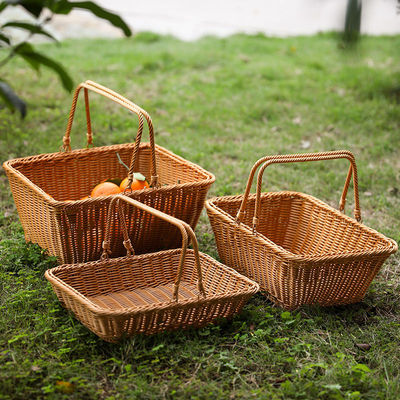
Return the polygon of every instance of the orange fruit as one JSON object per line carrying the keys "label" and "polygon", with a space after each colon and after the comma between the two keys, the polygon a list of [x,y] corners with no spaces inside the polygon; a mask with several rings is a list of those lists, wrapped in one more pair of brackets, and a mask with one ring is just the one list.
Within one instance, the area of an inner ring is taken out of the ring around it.
{"label": "orange fruit", "polygon": [[[147,188],[149,188],[149,185],[147,181],[145,180],[140,180],[133,178],[133,181],[130,189],[126,190],[128,191],[137,190],[141,190]],[[124,192],[127,187],[128,183],[128,177],[121,182],[120,187],[121,192]]]}
{"label": "orange fruit", "polygon": [[92,190],[91,195],[91,197],[96,197],[112,195],[117,194],[121,192],[120,188],[115,184],[110,182],[103,182],[99,184]]}

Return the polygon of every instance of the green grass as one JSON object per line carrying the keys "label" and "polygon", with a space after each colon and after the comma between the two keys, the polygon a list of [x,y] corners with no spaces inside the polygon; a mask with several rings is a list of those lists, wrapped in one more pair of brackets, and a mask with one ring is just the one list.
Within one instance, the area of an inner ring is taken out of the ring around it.
{"label": "green grass", "polygon": [[[42,274],[55,263],[35,245],[25,243],[4,171],[0,176],[0,399],[68,398],[77,399],[236,399],[397,399],[400,388],[400,339],[399,256],[390,258],[373,284],[363,302],[352,306],[332,308],[306,308],[290,313],[275,307],[261,295],[255,296],[238,317],[207,328],[146,337],[138,336],[116,345],[103,342],[85,328],[61,307]],[[217,180],[209,195],[242,194],[251,165],[259,158],[267,154],[346,149],[354,151],[359,169],[360,199],[365,224],[399,241],[400,201],[399,105],[395,94],[400,80],[400,37],[363,38],[360,48],[346,53],[339,49],[335,35],[283,39],[238,35],[225,39],[205,38],[193,44],[151,34],[141,34],[130,40],[65,41],[61,46],[41,45],[40,49],[66,64],[76,83],[89,78],[117,90],[149,111],[155,123],[157,143],[215,173]],[[44,70],[39,78],[21,63],[12,63],[1,73],[28,102],[29,112],[25,121],[3,109],[0,113],[0,159],[57,151],[61,145],[72,95],[62,91],[56,77]],[[267,170],[264,179],[264,190],[294,189],[311,194],[337,206],[348,165],[342,160],[302,165],[273,166]],[[92,96],[92,117],[97,145],[134,141],[136,122],[127,112],[97,96]],[[217,258],[212,232],[204,213],[196,230],[202,250]],[[72,145],[77,148],[84,144],[85,120],[81,101],[72,134]],[[353,208],[350,192],[346,212]],[[71,386],[56,383],[69,382]]]}

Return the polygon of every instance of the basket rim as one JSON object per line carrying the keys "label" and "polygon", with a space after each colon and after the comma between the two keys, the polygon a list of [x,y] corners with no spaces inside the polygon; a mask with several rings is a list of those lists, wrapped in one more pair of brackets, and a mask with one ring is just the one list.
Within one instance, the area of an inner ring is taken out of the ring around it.
{"label": "basket rim", "polygon": [[[18,163],[32,163],[36,161],[41,161],[46,159],[53,160],[62,159],[66,157],[73,157],[80,154],[87,155],[106,152],[123,148],[131,147],[134,148],[134,143],[127,143],[123,144],[119,144],[102,146],[85,149],[77,149],[67,152],[61,152],[47,153],[8,160],[3,163],[3,167],[6,171],[15,175],[47,202],[55,206],[67,207],[65,206],[73,207],[77,204],[101,201],[111,196],[102,196],[94,198],[90,198],[83,200],[75,200],[72,202],[60,201],[53,198],[16,168],[13,166]],[[150,193],[153,191],[168,191],[174,188],[182,188],[209,185],[215,182],[215,175],[198,165],[174,153],[159,145],[155,145],[156,152],[160,153],[180,163],[190,167],[193,171],[197,171],[205,178],[198,181],[179,184],[168,185],[157,188],[146,188],[134,192],[146,192]],[[144,142],[140,144],[140,149],[151,147],[149,142]]]}
{"label": "basket rim", "polygon": [[[270,239],[262,234],[258,233],[254,235],[250,226],[243,223],[237,223],[234,217],[218,207],[218,204],[225,201],[242,201],[243,195],[236,195],[215,197],[205,201],[205,207],[208,213],[214,213],[227,222],[231,224],[235,224],[248,233],[253,235],[254,239],[267,246],[274,252],[283,258],[298,265],[296,267],[307,268],[311,268],[310,262],[317,263],[326,263],[342,261],[350,261],[359,258],[359,259],[371,256],[388,255],[395,253],[398,249],[397,243],[392,239],[344,214],[331,206],[315,197],[305,193],[293,191],[278,191],[274,192],[265,192],[261,194],[261,198],[286,196],[289,197],[299,197],[316,205],[334,214],[348,223],[359,226],[363,231],[375,236],[386,242],[387,246],[371,250],[352,251],[348,251],[338,254],[330,253],[326,253],[322,255],[299,255],[291,252],[283,247],[278,245]],[[248,199],[254,199],[257,194],[251,194]]]}
{"label": "basket rim", "polygon": [[[205,253],[199,252],[200,260],[205,259],[213,264],[213,266],[223,270],[225,273],[247,285],[247,289],[238,290],[233,294],[220,294],[197,299],[193,298],[176,301],[162,302],[142,306],[121,308],[116,311],[101,307],[91,301],[77,290],[57,276],[57,272],[64,269],[75,270],[89,265],[98,266],[105,266],[111,263],[117,263],[123,260],[132,259],[132,261],[139,261],[144,258],[155,257],[162,255],[170,255],[181,252],[180,248],[151,253],[136,255],[122,257],[77,264],[64,264],[45,271],[45,277],[49,282],[60,290],[71,296],[83,306],[99,316],[117,317],[119,316],[136,315],[148,312],[151,310],[163,310],[178,306],[185,307],[195,304],[204,304],[213,301],[255,294],[259,289],[259,284],[245,276],[239,273],[234,269],[222,264]],[[187,254],[194,254],[194,249],[187,249]]]}

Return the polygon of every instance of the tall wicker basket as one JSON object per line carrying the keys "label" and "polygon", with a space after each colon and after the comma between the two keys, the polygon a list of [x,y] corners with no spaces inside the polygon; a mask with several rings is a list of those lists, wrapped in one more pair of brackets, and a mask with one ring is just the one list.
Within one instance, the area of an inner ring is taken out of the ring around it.
{"label": "tall wicker basket", "polygon": [[[129,196],[187,222],[192,228],[196,226],[208,191],[215,178],[211,173],[155,144],[152,121],[146,111],[115,92],[91,81],[87,81],[78,86],[74,95],[66,132],[63,141],[63,151],[57,153],[45,154],[10,160],[3,164],[9,179],[10,186],[27,241],[32,241],[49,250],[50,254],[57,256],[60,263],[75,263],[96,260],[101,256],[107,211],[111,196],[77,200],[90,193],[94,186],[106,179],[126,176],[128,171],[118,162],[117,153],[126,164],[130,164],[129,176],[132,180],[133,172],[141,172],[150,182],[150,188],[132,192]],[[92,144],[92,133],[88,94],[89,90],[100,94],[136,114],[139,120],[139,129],[135,143],[89,148]],[[128,232],[138,254],[180,246],[180,237],[178,229],[162,220],[158,220],[136,208],[129,208]],[[78,97],[80,90],[84,88],[87,124],[87,148],[71,151],[70,142],[70,134]],[[125,253],[120,240],[115,240],[111,249],[112,255],[117,257]],[[150,143],[140,143],[145,118],[149,128]],[[121,238],[117,217],[112,220],[112,230]],[[150,225],[152,229],[143,229]]]}
{"label": "tall wicker basket", "polygon": [[[223,263],[234,268],[259,283],[261,288],[275,303],[292,310],[304,304],[318,304],[324,306],[344,304],[358,302],[364,297],[371,282],[388,256],[398,250],[396,242],[362,224],[359,202],[356,164],[353,154],[347,150],[321,153],[266,157],[258,160],[252,168],[244,195],[215,198],[206,202],[206,207],[210,221],[214,231],[219,253]],[[267,166],[274,164],[338,159],[346,157],[351,163],[340,203],[340,211],[344,211],[345,199],[352,175],[354,186],[355,220],[338,211],[321,201],[307,194],[289,191],[261,193],[262,175]],[[258,174],[256,195],[249,195],[256,169],[264,162]]]}
{"label": "tall wicker basket", "polygon": [[[189,225],[177,219],[160,212],[126,196],[117,195],[110,204],[109,224],[115,216],[114,204],[124,201],[141,210],[176,226],[182,235],[182,249],[166,250],[150,254],[132,255],[133,249],[126,230],[124,212],[120,209],[121,224],[126,248],[128,253],[126,257],[109,259],[109,244],[113,239],[111,229],[107,229],[102,260],[83,264],[65,265],[46,271],[46,276],[63,305],[74,312],[75,316],[87,327],[104,340],[114,342],[124,337],[140,333],[151,334],[162,331],[204,326],[220,317],[229,317],[240,311],[246,302],[259,288],[256,283],[198,251],[198,247],[195,235]],[[194,250],[186,249],[190,240]]]}

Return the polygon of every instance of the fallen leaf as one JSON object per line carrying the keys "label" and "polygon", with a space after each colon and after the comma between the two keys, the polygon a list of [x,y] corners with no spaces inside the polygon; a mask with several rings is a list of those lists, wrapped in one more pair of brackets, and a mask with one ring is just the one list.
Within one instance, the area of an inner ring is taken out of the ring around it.
{"label": "fallen leaf", "polygon": [[346,93],[345,89],[341,88],[337,88],[336,91],[337,94],[341,97],[343,97]]}
{"label": "fallen leaf", "polygon": [[75,385],[69,382],[61,381],[57,381],[56,384],[57,389],[63,393],[68,394],[69,394],[73,393],[75,389]]}
{"label": "fallen leaf", "polygon": [[301,148],[306,149],[308,149],[311,145],[310,141],[304,140],[302,140],[301,143]]}
{"label": "fallen leaf", "polygon": [[271,382],[275,387],[280,386],[280,384],[286,381],[288,379],[284,377],[281,378],[277,378],[271,381]]}
{"label": "fallen leaf", "polygon": [[162,109],[156,109],[156,113],[159,115],[163,115],[164,116],[168,115],[168,112],[166,110]]}
{"label": "fallen leaf", "polygon": [[334,125],[328,125],[326,129],[328,132],[333,131],[335,129]]}
{"label": "fallen leaf", "polygon": [[356,348],[357,347],[361,349],[366,351],[370,350],[371,346],[370,344],[362,343],[358,343],[360,344],[356,344]]}
{"label": "fallen leaf", "polygon": [[368,197],[372,196],[372,193],[368,191],[366,191],[365,193],[364,191],[364,196]]}
{"label": "fallen leaf", "polygon": [[369,59],[366,60],[366,62],[369,68],[370,66],[371,68],[375,66],[375,64],[373,60],[369,58]]}
{"label": "fallen leaf", "polygon": [[292,120],[293,124],[298,125],[302,124],[301,123],[301,117],[298,116],[296,117]]}

